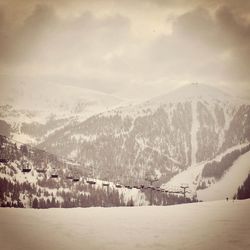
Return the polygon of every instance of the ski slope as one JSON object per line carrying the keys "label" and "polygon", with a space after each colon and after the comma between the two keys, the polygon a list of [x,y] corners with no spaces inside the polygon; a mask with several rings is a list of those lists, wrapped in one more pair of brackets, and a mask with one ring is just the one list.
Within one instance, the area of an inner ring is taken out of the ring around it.
{"label": "ski slope", "polygon": [[247,177],[250,172],[250,152],[247,152],[236,160],[233,165],[226,173],[222,178],[221,180],[207,188],[203,190],[199,190],[197,191],[197,195],[198,199],[209,201],[210,200],[216,200],[225,199],[226,197],[233,198],[233,197],[237,192],[238,188],[243,184]]}
{"label": "ski slope", "polygon": [[[244,181],[247,177],[250,170],[250,164],[248,164],[250,161],[250,151],[242,156],[240,156],[238,160],[236,160],[232,167],[230,167],[228,171],[223,178],[215,184],[211,185],[211,187],[204,190],[197,190],[198,199],[203,200],[214,200],[225,199],[228,195],[228,197],[232,197],[236,193],[239,186],[243,184]],[[190,192],[188,196],[192,197],[196,192],[199,182],[202,178],[201,174],[206,163],[214,161],[220,161],[226,155],[238,149],[242,149],[248,145],[248,143],[244,143],[230,148],[210,161],[205,162],[201,162],[191,166],[190,167],[171,178],[170,181],[160,187],[167,189],[179,188],[183,183],[188,184]]]}
{"label": "ski slope", "polygon": [[250,249],[250,221],[246,218],[249,214],[250,200],[238,201],[228,201],[223,201],[207,202],[179,205],[164,207],[134,207],[112,208],[86,208],[64,209],[49,209],[45,210],[2,208],[0,210],[0,236],[1,248],[6,250],[15,249],[23,250],[32,249],[40,250],[45,249],[74,249],[95,250],[99,249],[106,250],[132,250],[136,249],[151,250],[181,249],[200,250],[223,249],[231,250],[240,249]]}

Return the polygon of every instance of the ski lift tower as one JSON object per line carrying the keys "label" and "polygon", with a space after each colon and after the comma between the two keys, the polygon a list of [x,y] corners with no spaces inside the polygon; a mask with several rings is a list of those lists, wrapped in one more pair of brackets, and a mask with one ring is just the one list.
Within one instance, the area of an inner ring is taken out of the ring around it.
{"label": "ski lift tower", "polygon": [[185,183],[184,183],[182,184],[181,184],[180,188],[184,189],[183,190],[184,199],[186,200],[186,193],[188,192],[185,190],[189,188],[189,185]]}
{"label": "ski lift tower", "polygon": [[145,178],[145,182],[146,181],[150,183],[150,206],[152,206],[153,202],[153,190],[154,188],[153,183],[158,181],[159,179],[157,177],[149,176]]}
{"label": "ski lift tower", "polygon": [[[96,180],[94,178],[94,166],[92,165],[88,165],[88,170],[87,168],[88,172],[87,177],[88,175],[86,183],[87,182],[90,186],[91,184],[91,186],[96,184]],[[90,176],[92,177],[89,177]]]}

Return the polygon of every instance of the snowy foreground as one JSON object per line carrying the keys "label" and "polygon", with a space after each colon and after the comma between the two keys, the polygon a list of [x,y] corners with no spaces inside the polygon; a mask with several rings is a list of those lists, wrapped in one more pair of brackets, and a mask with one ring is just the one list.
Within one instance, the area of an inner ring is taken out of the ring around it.
{"label": "snowy foreground", "polygon": [[0,208],[0,248],[5,250],[14,249],[82,249],[86,250],[97,249],[127,249],[148,249],[152,250],[163,249],[165,250],[170,249],[210,249],[250,249],[250,222],[249,218],[250,212],[250,200],[243,201],[220,201],[191,204],[178,205],[165,207],[144,207],[98,208],[55,209],[41,210],[26,209]]}

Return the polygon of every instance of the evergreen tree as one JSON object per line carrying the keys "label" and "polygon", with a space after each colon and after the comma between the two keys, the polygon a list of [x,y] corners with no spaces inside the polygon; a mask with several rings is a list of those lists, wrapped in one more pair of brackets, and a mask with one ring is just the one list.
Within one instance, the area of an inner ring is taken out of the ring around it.
{"label": "evergreen tree", "polygon": [[237,196],[236,194],[237,199],[246,199],[250,198],[250,173],[247,178],[244,182],[242,186],[238,188],[238,189]]}
{"label": "evergreen tree", "polygon": [[37,198],[34,198],[32,205],[32,208],[36,208],[35,209],[39,208],[39,203]]}
{"label": "evergreen tree", "polygon": [[134,206],[134,202],[131,196],[131,199],[128,201],[127,206]]}

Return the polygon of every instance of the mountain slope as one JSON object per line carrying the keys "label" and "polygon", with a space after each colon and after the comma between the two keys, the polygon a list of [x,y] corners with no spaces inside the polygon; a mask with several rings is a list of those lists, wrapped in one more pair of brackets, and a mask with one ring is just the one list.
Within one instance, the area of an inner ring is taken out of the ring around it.
{"label": "mountain slope", "polygon": [[[232,198],[236,193],[238,188],[244,181],[248,174],[249,168],[244,160],[249,154],[250,144],[244,144],[238,145],[228,149],[224,152],[216,157],[212,160],[208,161],[204,161],[197,164],[189,167],[185,170],[176,175],[167,183],[162,185],[162,188],[169,189],[180,189],[179,187],[183,184],[188,185],[189,195],[191,196],[197,193],[199,200],[207,200],[206,196],[210,195],[210,200],[217,199],[225,199],[226,196]],[[204,173],[206,169],[215,163],[219,163],[216,165],[216,169],[212,169],[208,177]],[[221,164],[225,160],[223,159],[230,159],[228,166],[224,169],[222,169],[225,165]],[[218,170],[223,176],[217,174]],[[235,154],[235,152],[239,152],[239,154]],[[233,182],[230,178],[234,178]],[[214,189],[217,192],[213,192]],[[202,195],[203,192],[206,195]],[[218,187],[216,190],[216,186]]]}
{"label": "mountain slope", "polygon": [[125,101],[113,96],[82,88],[56,84],[43,84],[42,87],[35,84],[23,83],[17,86],[9,86],[3,89],[0,94],[0,133],[4,135],[11,136],[15,139],[22,142],[35,143],[41,142],[50,134],[68,124],[78,123],[97,113],[116,107],[122,104]]}
{"label": "mountain slope", "polygon": [[87,165],[92,165],[97,176],[101,178],[107,176],[111,179],[116,179],[134,182],[143,181],[147,173],[153,173],[160,178],[160,183],[166,183],[171,177],[196,164],[214,159],[218,155],[233,147],[250,142],[250,104],[233,98],[212,87],[199,84],[190,84],[161,97],[156,98],[141,104],[119,108],[93,116],[78,125],[70,125],[58,131],[52,135],[40,146],[46,150],[71,157]]}
{"label": "mountain slope", "polygon": [[106,178],[105,181],[94,178],[92,178],[91,169],[82,169],[79,163],[58,157],[42,150],[19,143],[14,143],[7,137],[0,136],[0,207],[22,207],[45,208],[55,207],[60,208],[100,206],[104,207],[115,206],[140,206],[149,204],[149,200],[155,205],[167,205],[191,202],[195,202],[195,199],[185,199],[183,196],[177,197],[161,190],[154,190],[154,197],[152,198],[150,188],[139,186],[127,186],[128,183],[115,183]]}
{"label": "mountain slope", "polygon": [[238,188],[243,184],[247,177],[250,172],[250,152],[247,152],[236,160],[230,170],[225,173],[221,180],[205,189],[197,191],[197,196],[199,200],[217,200],[224,199],[227,197],[232,199],[237,193]]}

